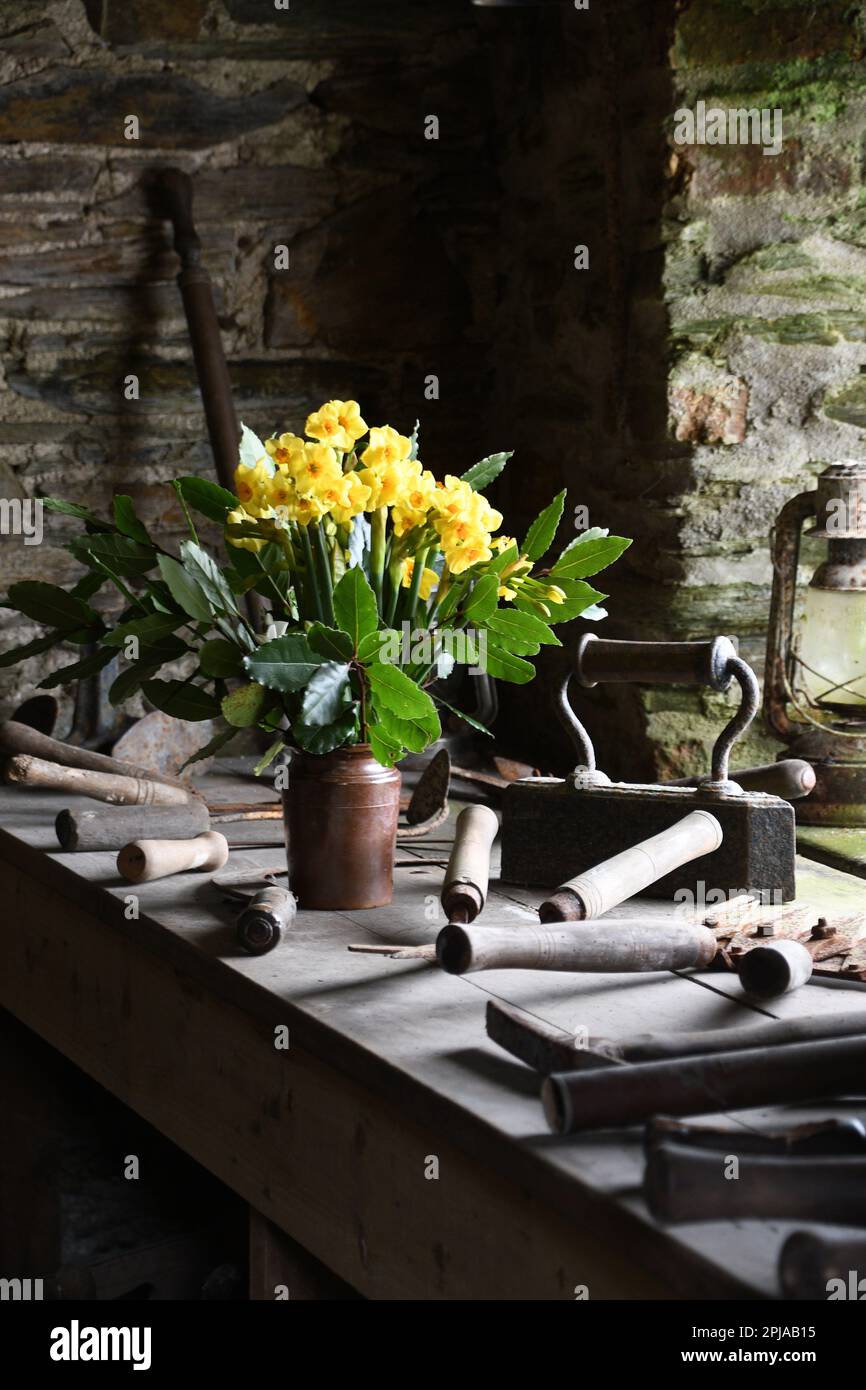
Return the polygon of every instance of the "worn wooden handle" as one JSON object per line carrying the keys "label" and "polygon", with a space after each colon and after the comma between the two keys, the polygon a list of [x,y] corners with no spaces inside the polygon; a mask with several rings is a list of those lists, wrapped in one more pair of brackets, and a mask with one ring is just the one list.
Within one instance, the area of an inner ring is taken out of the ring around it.
{"label": "worn wooden handle", "polygon": [[65,809],[58,814],[55,825],[58,840],[63,850],[80,852],[118,850],[131,841],[141,837],[159,837],[165,839],[185,839],[208,830],[210,826],[209,811],[203,800],[195,798],[186,804],[175,806],[115,806],[111,810],[91,809]]}
{"label": "worn wooden handle", "polygon": [[[787,1157],[738,1154],[736,1135],[732,1133],[726,1153],[701,1150],[671,1142],[657,1144],[648,1154],[643,1190],[653,1217],[670,1222],[749,1219],[797,1219],[857,1224],[866,1218],[866,1158],[854,1156],[832,1157]],[[736,1171],[729,1161],[737,1158]]]}
{"label": "worn wooden handle", "polygon": [[190,799],[198,794],[179,778],[165,774],[100,753],[64,743],[16,721],[0,722],[0,752],[10,755],[29,755],[55,764],[139,779],[163,782],[183,788]]}
{"label": "worn wooden handle", "polygon": [[[811,763],[801,759],[782,759],[775,763],[757,766],[729,773],[730,779],[747,791],[773,795],[789,801],[800,799],[808,795],[816,786],[816,775]],[[665,785],[698,787],[708,778],[699,776],[679,779]]]}
{"label": "worn wooden handle", "polygon": [[716,850],[722,842],[723,834],[719,821],[707,811],[695,810],[675,824],[567,881],[538,909],[542,922],[586,920],[599,917],[681,866]]}
{"label": "worn wooden handle", "polygon": [[811,954],[801,942],[791,939],[782,939],[752,947],[737,960],[737,972],[744,990],[754,998],[771,999],[792,991],[807,983],[812,974],[813,962]]}
{"label": "worn wooden handle", "polygon": [[691,1115],[844,1094],[847,1088],[861,1089],[866,1061],[866,1038],[818,1041],[775,1048],[760,1048],[646,1063],[637,1066],[553,1074],[542,1085],[542,1100],[550,1128],[559,1134],[591,1129],[645,1123],[653,1114]]}
{"label": "worn wooden handle", "polygon": [[286,889],[275,886],[259,890],[237,918],[236,931],[239,943],[251,954],[263,954],[278,944],[284,930],[288,929],[296,916],[297,902],[293,894]]}
{"label": "worn wooden handle", "polygon": [[437,942],[437,959],[446,973],[461,974],[488,969],[511,968],[603,973],[682,969],[709,964],[717,952],[716,936],[703,926],[659,925],[651,921],[593,924],[577,931],[569,927],[536,928],[531,926],[483,927],[451,923],[440,932]]}
{"label": "worn wooden handle", "polygon": [[116,805],[187,805],[195,798],[195,794],[177,785],[73,767],[66,767],[28,755],[17,755],[7,760],[3,769],[4,780],[11,784],[66,792],[86,796]]}
{"label": "worn wooden handle", "polygon": [[189,870],[215,870],[221,868],[228,860],[229,848],[226,838],[217,831],[209,831],[189,840],[137,840],[125,846],[117,856],[117,869],[123,878],[138,883],[148,882]]}
{"label": "worn wooden handle", "polygon": [[463,809],[457,819],[455,837],[441,894],[442,904],[450,920],[472,921],[484,907],[488,888],[491,850],[499,828],[498,818],[493,810],[483,805],[472,805]]}

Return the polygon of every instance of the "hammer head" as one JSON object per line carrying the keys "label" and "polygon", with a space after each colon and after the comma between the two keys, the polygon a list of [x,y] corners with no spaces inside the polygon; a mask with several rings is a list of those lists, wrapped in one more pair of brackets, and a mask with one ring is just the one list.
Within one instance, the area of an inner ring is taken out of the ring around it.
{"label": "hammer head", "polygon": [[767,897],[776,903],[795,899],[795,820],[793,806],[780,798],[758,793],[726,794],[694,788],[626,783],[578,788],[566,781],[538,778],[514,782],[503,792],[501,879],[516,884],[556,887],[581,872],[674,825],[692,810],[705,809],[718,819],[724,832],[721,847],[660,879],[645,891],[651,897],[670,898],[686,890],[698,896],[711,889],[731,894],[745,891]]}

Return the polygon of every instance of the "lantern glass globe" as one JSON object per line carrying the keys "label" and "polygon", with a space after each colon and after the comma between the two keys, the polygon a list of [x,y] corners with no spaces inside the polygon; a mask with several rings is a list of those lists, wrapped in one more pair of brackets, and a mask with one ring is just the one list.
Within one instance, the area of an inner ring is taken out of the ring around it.
{"label": "lantern glass globe", "polygon": [[804,614],[795,646],[795,686],[814,707],[850,714],[855,709],[861,717],[866,716],[866,589],[847,591],[810,587],[806,591]]}

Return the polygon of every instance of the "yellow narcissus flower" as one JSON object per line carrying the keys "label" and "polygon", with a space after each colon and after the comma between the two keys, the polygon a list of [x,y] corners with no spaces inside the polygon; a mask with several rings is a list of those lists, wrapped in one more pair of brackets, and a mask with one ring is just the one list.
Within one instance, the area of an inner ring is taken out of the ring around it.
{"label": "yellow narcissus flower", "polygon": [[545,589],[544,596],[547,603],[561,604],[565,602],[566,596],[565,592],[557,585],[550,585]]}
{"label": "yellow narcissus flower", "polygon": [[[250,537],[238,537],[234,538],[228,537],[228,543],[237,548],[242,548],[256,553],[267,543],[263,540]],[[248,524],[255,519],[242,508],[228,512],[226,519],[226,525],[235,525]]]}
{"label": "yellow narcissus flower", "polygon": [[[422,574],[419,587],[419,594],[422,600],[427,600],[433,590],[439,584],[439,577],[433,569],[425,567]],[[409,557],[403,561],[402,566],[401,582],[402,586],[407,588],[411,586],[415,564],[415,558]]]}
{"label": "yellow narcissus flower", "polygon": [[332,400],[308,416],[305,427],[307,435],[343,452],[348,452],[353,448],[356,441],[367,432],[367,426],[360,415],[360,408],[357,402]]}
{"label": "yellow narcissus flower", "polygon": [[335,499],[331,505],[330,514],[336,523],[344,524],[367,509],[371,491],[357,472],[350,472],[342,477],[339,485],[334,489]]}
{"label": "yellow narcissus flower", "polygon": [[499,555],[516,543],[515,538],[502,535],[495,538],[492,543],[493,548]]}
{"label": "yellow narcissus flower", "polygon": [[268,454],[278,466],[284,469],[288,467],[293,457],[299,453],[303,452],[305,442],[302,438],[291,433],[285,433],[277,437],[271,437],[265,441],[265,448]]}
{"label": "yellow narcissus flower", "polygon": [[[395,533],[399,537],[415,527],[422,525],[435,502],[437,485],[433,474],[427,469],[422,470],[417,461],[406,460],[407,471],[402,494],[393,506],[392,517]],[[415,470],[414,475],[407,470]]]}
{"label": "yellow narcissus flower", "polygon": [[445,528],[441,534],[441,542],[447,564],[452,574],[459,574],[477,563],[492,559],[489,533],[467,522],[459,521]]}
{"label": "yellow narcissus flower", "polygon": [[370,433],[370,443],[361,456],[361,460],[367,469],[383,469],[408,459],[412,448],[411,439],[401,435],[389,425],[383,427],[371,428]]}
{"label": "yellow narcissus flower", "polygon": [[343,477],[342,471],[333,448],[322,443],[306,443],[302,454],[295,455],[289,465],[289,470],[299,496],[320,496],[327,490],[336,486]]}
{"label": "yellow narcissus flower", "polygon": [[252,468],[240,463],[234,473],[235,489],[239,500],[247,511],[253,515],[260,515],[262,510],[269,505],[268,494],[271,483],[271,467],[266,458],[262,456]]}

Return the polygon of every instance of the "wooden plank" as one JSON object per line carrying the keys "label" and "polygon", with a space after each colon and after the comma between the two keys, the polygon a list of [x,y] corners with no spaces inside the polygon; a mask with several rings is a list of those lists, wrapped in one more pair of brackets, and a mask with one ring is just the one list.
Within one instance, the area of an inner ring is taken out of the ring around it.
{"label": "wooden plank", "polygon": [[[430,940],[441,923],[432,918],[442,872],[421,862],[442,849],[431,844],[406,853],[420,863],[399,873],[395,904],[370,914],[301,914],[284,945],[264,958],[243,957],[234,945],[229,909],[200,877],[189,875],[138,888],[142,917],[128,922],[122,904],[130,890],[114,873],[112,856],[45,856],[34,848],[56,849],[49,818],[59,803],[48,796],[4,796],[0,804],[22,828],[0,838],[6,888],[13,883],[23,906],[11,917],[28,929],[3,933],[1,990],[17,1013],[180,1143],[361,1292],[374,1296],[468,1296],[533,1296],[567,1296],[539,1271],[559,1238],[566,1241],[565,1267],[607,1271],[602,1277],[615,1296],[630,1296],[646,1277],[658,1291],[766,1294],[773,1289],[780,1232],[777,1226],[654,1229],[638,1194],[642,1163],[638,1134],[617,1132],[554,1142],[542,1121],[535,1076],[487,1042],[483,1007],[490,992],[557,1022],[615,1036],[638,1030],[716,1026],[743,1021],[745,1004],[697,981],[668,976],[631,978],[504,972],[455,979],[422,964],[353,956],[344,949],[352,940]],[[447,1210],[423,1205],[411,1232],[422,1245],[437,1230],[452,1253],[449,1277],[394,1250],[388,1269],[388,1227],[397,1246],[404,1239],[390,1199],[404,1212],[436,1183],[417,1187],[417,1152],[448,1155],[449,1171],[461,1175]],[[493,1228],[509,1225],[511,1209],[524,1212],[522,1255],[506,1235],[484,1238],[472,1293],[465,1242],[480,1239],[470,1212],[482,1209]],[[375,1133],[379,1166],[356,1182],[347,1159],[364,1116]],[[377,1270],[372,1273],[347,1253],[345,1232],[358,1220],[377,1233]],[[493,886],[489,920],[518,921],[532,908],[532,895]],[[304,1151],[289,1162],[296,1191],[262,1191],[262,1177],[289,1151],[292,1137]],[[273,1066],[272,1029],[280,1021],[290,1026],[292,1084]],[[304,1128],[299,1134],[279,1108],[280,1085],[307,1099]],[[342,1228],[309,1221],[326,1200],[338,1206]],[[275,862],[279,850],[233,854],[231,865]],[[259,1108],[268,1095],[281,1116],[263,1132]],[[501,1270],[507,1257],[526,1269],[526,1278],[506,1277]],[[321,1112],[323,1098],[344,1117],[343,1129]],[[623,1265],[611,1271],[612,1246],[630,1251]],[[465,1240],[452,1217],[468,1206]],[[177,1071],[177,1093],[171,1101],[164,1082]],[[331,1134],[332,1146],[323,1156],[319,1133]],[[390,1197],[381,1191],[384,1173],[394,1180]],[[639,911],[664,912],[664,904],[639,904]],[[244,799],[233,785],[222,799]],[[237,1080],[241,1056],[249,1073]],[[502,1201],[492,1197],[495,1173]]]}
{"label": "wooden plank", "polygon": [[254,1209],[249,1208],[249,1299],[256,1301],[339,1301],[357,1299],[358,1295],[290,1237]]}

